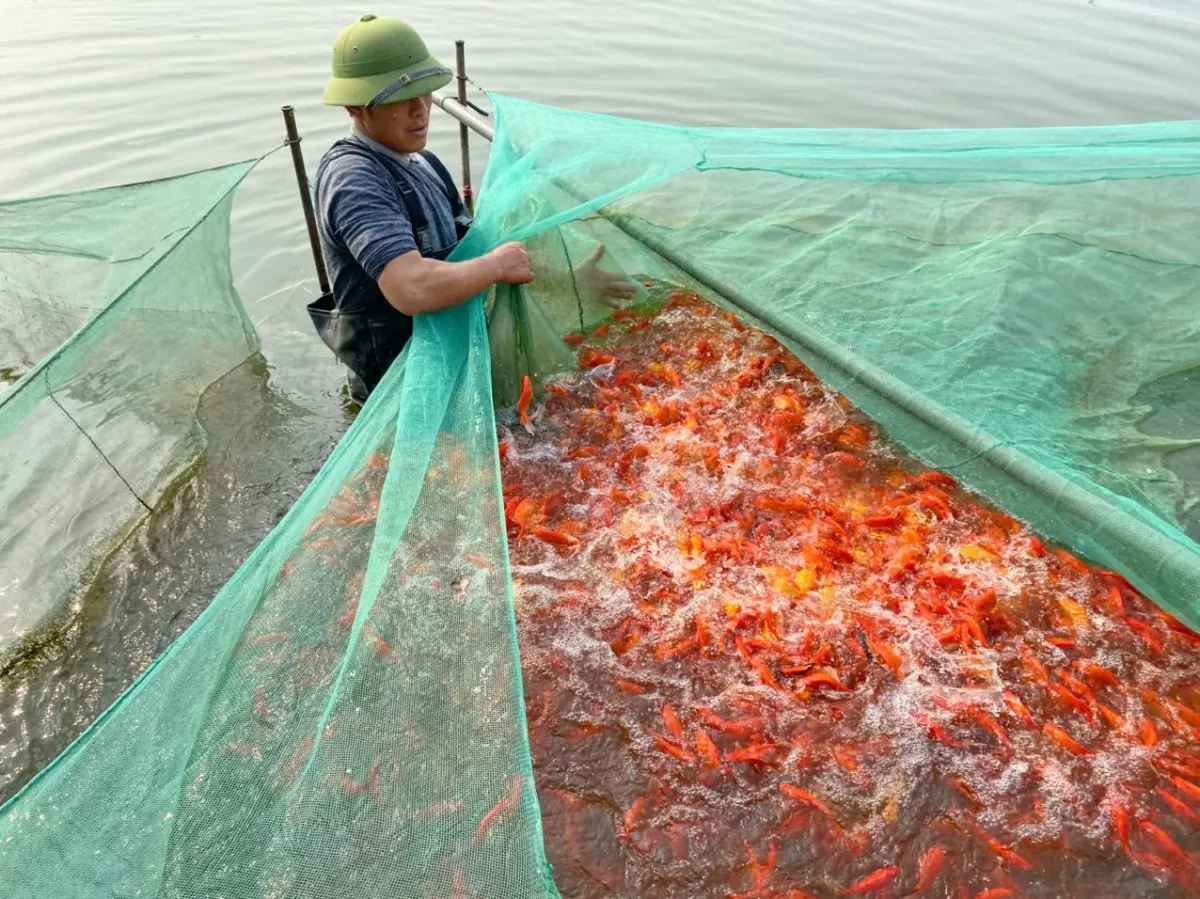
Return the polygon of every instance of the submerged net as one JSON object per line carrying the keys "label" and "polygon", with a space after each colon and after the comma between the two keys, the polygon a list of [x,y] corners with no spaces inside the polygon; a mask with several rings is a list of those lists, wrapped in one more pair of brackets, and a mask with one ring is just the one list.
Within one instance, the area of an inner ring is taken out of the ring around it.
{"label": "submerged net", "polygon": [[[0,876],[11,896],[774,896],[952,888],[1062,895],[1065,883],[1121,884],[1125,894],[1182,894],[1196,886],[1190,813],[1200,811],[1196,625],[1200,551],[1188,530],[1199,481],[1187,466],[1200,421],[1143,404],[1147,389],[1200,366],[1194,309],[1198,251],[1188,226],[1200,172],[1200,125],[1041,131],[874,133],[679,129],[591,116],[495,97],[498,128],[476,223],[459,258],[513,238],[531,245],[538,281],[417,321],[413,339],[308,490],[199,619],[86,734],[2,809]],[[611,261],[646,284],[633,311],[617,314],[580,291],[580,264],[601,241]],[[1168,436],[1138,430],[1152,410],[1173,422]]]}
{"label": "submerged net", "polygon": [[0,658],[19,650],[21,642],[65,610],[102,557],[119,543],[201,453],[205,438],[195,416],[200,393],[257,349],[257,338],[233,289],[229,263],[229,213],[234,191],[254,163],[247,162],[154,182],[0,204],[0,374],[9,382],[0,396],[0,452],[7,461],[0,479],[0,502],[7,513],[0,529]]}

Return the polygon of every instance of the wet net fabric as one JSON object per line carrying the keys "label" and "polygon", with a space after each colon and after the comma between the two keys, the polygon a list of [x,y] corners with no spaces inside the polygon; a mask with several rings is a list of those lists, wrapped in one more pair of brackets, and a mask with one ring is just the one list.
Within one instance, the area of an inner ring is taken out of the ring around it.
{"label": "wet net fabric", "polygon": [[[491,157],[492,172],[506,161],[525,178],[524,199],[507,210],[505,226],[513,235],[533,235],[547,257],[572,253],[557,225],[577,217],[578,230],[613,246],[627,270],[672,277],[768,329],[920,457],[961,479],[1079,553],[1120,571],[1165,607],[1193,624],[1200,566],[1192,512],[1200,487],[1194,465],[1171,465],[1198,445],[1194,412],[1175,417],[1170,432],[1143,432],[1138,425],[1156,411],[1142,393],[1148,385],[1196,369],[1196,247],[1185,224],[1196,199],[1197,126],[1188,123],[1102,128],[905,132],[810,132],[683,129],[604,119],[506,99],[499,104],[504,128]],[[602,305],[585,306],[569,290],[546,293],[541,305],[560,329],[578,329],[607,315]],[[628,147],[654,147],[641,156]]]}
{"label": "wet net fabric", "polygon": [[0,479],[0,501],[7,513],[0,534],[0,656],[62,610],[98,559],[111,550],[198,456],[205,442],[194,412],[201,392],[257,349],[257,339],[233,289],[229,265],[229,212],[234,190],[253,164],[242,163],[162,181],[0,204],[0,369],[7,381],[0,396],[0,452],[7,461]]}
{"label": "wet net fabric", "polygon": [[[1200,126],[1186,124],[1097,129],[890,133],[684,129],[602,118],[494,96],[498,127],[475,224],[455,258],[473,257],[508,239],[528,242],[539,278],[528,290],[502,291],[416,322],[414,337],[303,497],[190,628],[92,728],[0,811],[0,880],[13,897],[537,897],[558,895],[545,850],[529,743],[498,455],[496,410],[517,403],[524,374],[539,382],[574,366],[553,338],[581,336],[613,313],[579,288],[579,264],[602,242],[607,264],[645,282],[681,284],[770,332],[910,451],[1087,559],[1115,570],[1185,622],[1199,624],[1200,551],[1185,525],[1199,486],[1170,463],[1200,440],[1200,422],[1181,419],[1173,435],[1147,435],[1137,425],[1150,412],[1138,392],[1159,380],[1200,367],[1195,309],[1198,251],[1190,226],[1200,189]],[[79,262],[71,276],[95,287],[106,274]],[[660,293],[644,290],[634,303],[661,303]]]}

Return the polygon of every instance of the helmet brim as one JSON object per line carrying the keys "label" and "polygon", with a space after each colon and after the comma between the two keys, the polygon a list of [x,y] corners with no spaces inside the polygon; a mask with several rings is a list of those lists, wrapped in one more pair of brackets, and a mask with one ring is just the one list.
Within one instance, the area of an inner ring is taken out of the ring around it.
{"label": "helmet brim", "polygon": [[[433,55],[414,65],[374,75],[346,78],[332,77],[327,85],[322,100],[325,105],[361,107],[368,106],[380,93],[409,73],[418,73],[425,70],[445,68]],[[429,94],[450,84],[453,79],[451,74],[442,73],[426,75],[398,88],[376,105],[385,105],[408,100]]]}

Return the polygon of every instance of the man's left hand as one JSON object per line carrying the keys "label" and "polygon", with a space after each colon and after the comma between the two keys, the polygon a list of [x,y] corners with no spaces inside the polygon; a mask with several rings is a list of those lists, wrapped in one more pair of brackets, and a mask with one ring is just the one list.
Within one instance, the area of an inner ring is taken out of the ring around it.
{"label": "man's left hand", "polygon": [[623,274],[610,272],[599,268],[598,263],[605,253],[605,247],[602,243],[575,271],[576,280],[581,298],[600,302],[614,308],[621,308],[622,302],[633,298],[637,292],[637,286]]}

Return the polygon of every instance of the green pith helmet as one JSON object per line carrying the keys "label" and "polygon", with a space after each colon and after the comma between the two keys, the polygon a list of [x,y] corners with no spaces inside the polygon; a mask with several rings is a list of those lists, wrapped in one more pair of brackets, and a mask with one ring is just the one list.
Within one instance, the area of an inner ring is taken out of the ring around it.
{"label": "green pith helmet", "polygon": [[380,18],[368,13],[343,30],[334,43],[331,78],[324,93],[323,102],[328,105],[345,106],[375,106],[407,100],[428,94],[449,84],[453,73],[430,54],[423,40],[411,26],[397,18]]}

